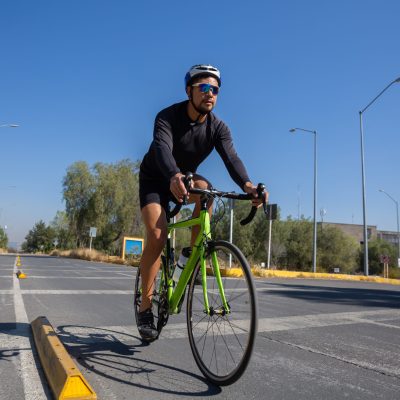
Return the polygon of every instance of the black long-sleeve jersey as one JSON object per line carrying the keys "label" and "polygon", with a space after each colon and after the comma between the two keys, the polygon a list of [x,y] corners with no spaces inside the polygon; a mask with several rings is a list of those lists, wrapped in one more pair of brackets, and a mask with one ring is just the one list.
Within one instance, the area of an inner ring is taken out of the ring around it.
{"label": "black long-sleeve jersey", "polygon": [[199,123],[192,122],[187,113],[187,100],[173,105],[159,112],[155,119],[153,140],[148,151],[144,157],[140,167],[140,178],[147,180],[161,180],[167,182],[177,173],[196,172],[198,167],[215,148],[221,157],[232,179],[243,189],[244,183],[250,180],[243,164],[234,148],[230,131],[228,127],[212,113],[208,114],[206,121]]}

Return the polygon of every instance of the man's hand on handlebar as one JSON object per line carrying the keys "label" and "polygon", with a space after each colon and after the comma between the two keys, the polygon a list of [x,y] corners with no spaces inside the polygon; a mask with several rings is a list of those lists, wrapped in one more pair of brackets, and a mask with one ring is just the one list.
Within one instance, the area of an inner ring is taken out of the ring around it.
{"label": "man's hand on handlebar", "polygon": [[192,188],[193,184],[193,174],[189,173],[185,176],[185,175],[179,172],[173,176],[170,180],[170,190],[179,203],[184,203],[188,200],[189,196],[187,189]]}
{"label": "man's hand on handlebar", "polygon": [[175,174],[170,180],[170,190],[179,203],[183,203],[183,197],[187,195],[187,191],[186,189],[183,181],[185,177],[185,175],[179,172],[179,173]]}
{"label": "man's hand on handlebar", "polygon": [[254,206],[258,208],[264,203],[268,203],[269,194],[266,188],[263,192],[264,200],[258,195],[257,186],[254,185],[250,182],[246,182],[243,187],[243,189],[246,193],[251,194],[253,195],[252,204],[252,206]]}

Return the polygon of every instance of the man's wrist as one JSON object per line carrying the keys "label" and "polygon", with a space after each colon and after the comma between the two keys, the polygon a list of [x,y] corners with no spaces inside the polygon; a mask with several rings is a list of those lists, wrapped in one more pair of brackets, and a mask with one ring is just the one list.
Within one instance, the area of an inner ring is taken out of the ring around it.
{"label": "man's wrist", "polygon": [[177,172],[170,177],[170,181],[171,181],[176,178],[178,178],[184,175],[179,171],[180,172]]}
{"label": "man's wrist", "polygon": [[252,189],[254,185],[253,186],[252,182],[248,181],[244,183],[243,188],[244,191],[247,192],[247,190],[252,190]]}

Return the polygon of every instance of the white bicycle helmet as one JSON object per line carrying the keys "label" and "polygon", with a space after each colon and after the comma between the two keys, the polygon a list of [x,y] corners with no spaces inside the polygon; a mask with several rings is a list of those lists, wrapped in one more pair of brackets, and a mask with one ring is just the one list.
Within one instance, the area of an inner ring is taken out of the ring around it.
{"label": "white bicycle helmet", "polygon": [[221,86],[221,75],[219,70],[215,67],[211,65],[205,64],[199,64],[191,67],[185,76],[185,88],[191,84],[194,79],[194,78],[210,76],[210,77],[214,77],[218,82],[219,86]]}

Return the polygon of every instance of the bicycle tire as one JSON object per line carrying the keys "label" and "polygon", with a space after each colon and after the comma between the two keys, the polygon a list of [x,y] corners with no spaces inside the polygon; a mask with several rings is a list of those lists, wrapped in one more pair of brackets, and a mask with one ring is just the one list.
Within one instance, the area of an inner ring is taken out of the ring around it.
{"label": "bicycle tire", "polygon": [[254,345],[257,331],[258,308],[255,287],[251,274],[250,266],[240,249],[227,241],[211,241],[206,255],[207,277],[207,286],[209,305],[214,311],[223,309],[218,287],[214,273],[214,267],[212,261],[212,251],[216,252],[220,266],[226,267],[229,262],[229,254],[231,254],[233,262],[240,277],[234,278],[222,277],[225,295],[231,312],[225,315],[207,315],[204,311],[203,291],[201,286],[195,286],[195,279],[200,270],[200,260],[196,266],[189,287],[187,303],[187,325],[189,340],[192,352],[196,362],[203,375],[211,382],[219,386],[232,384],[240,378],[246,369],[250,360]]}

